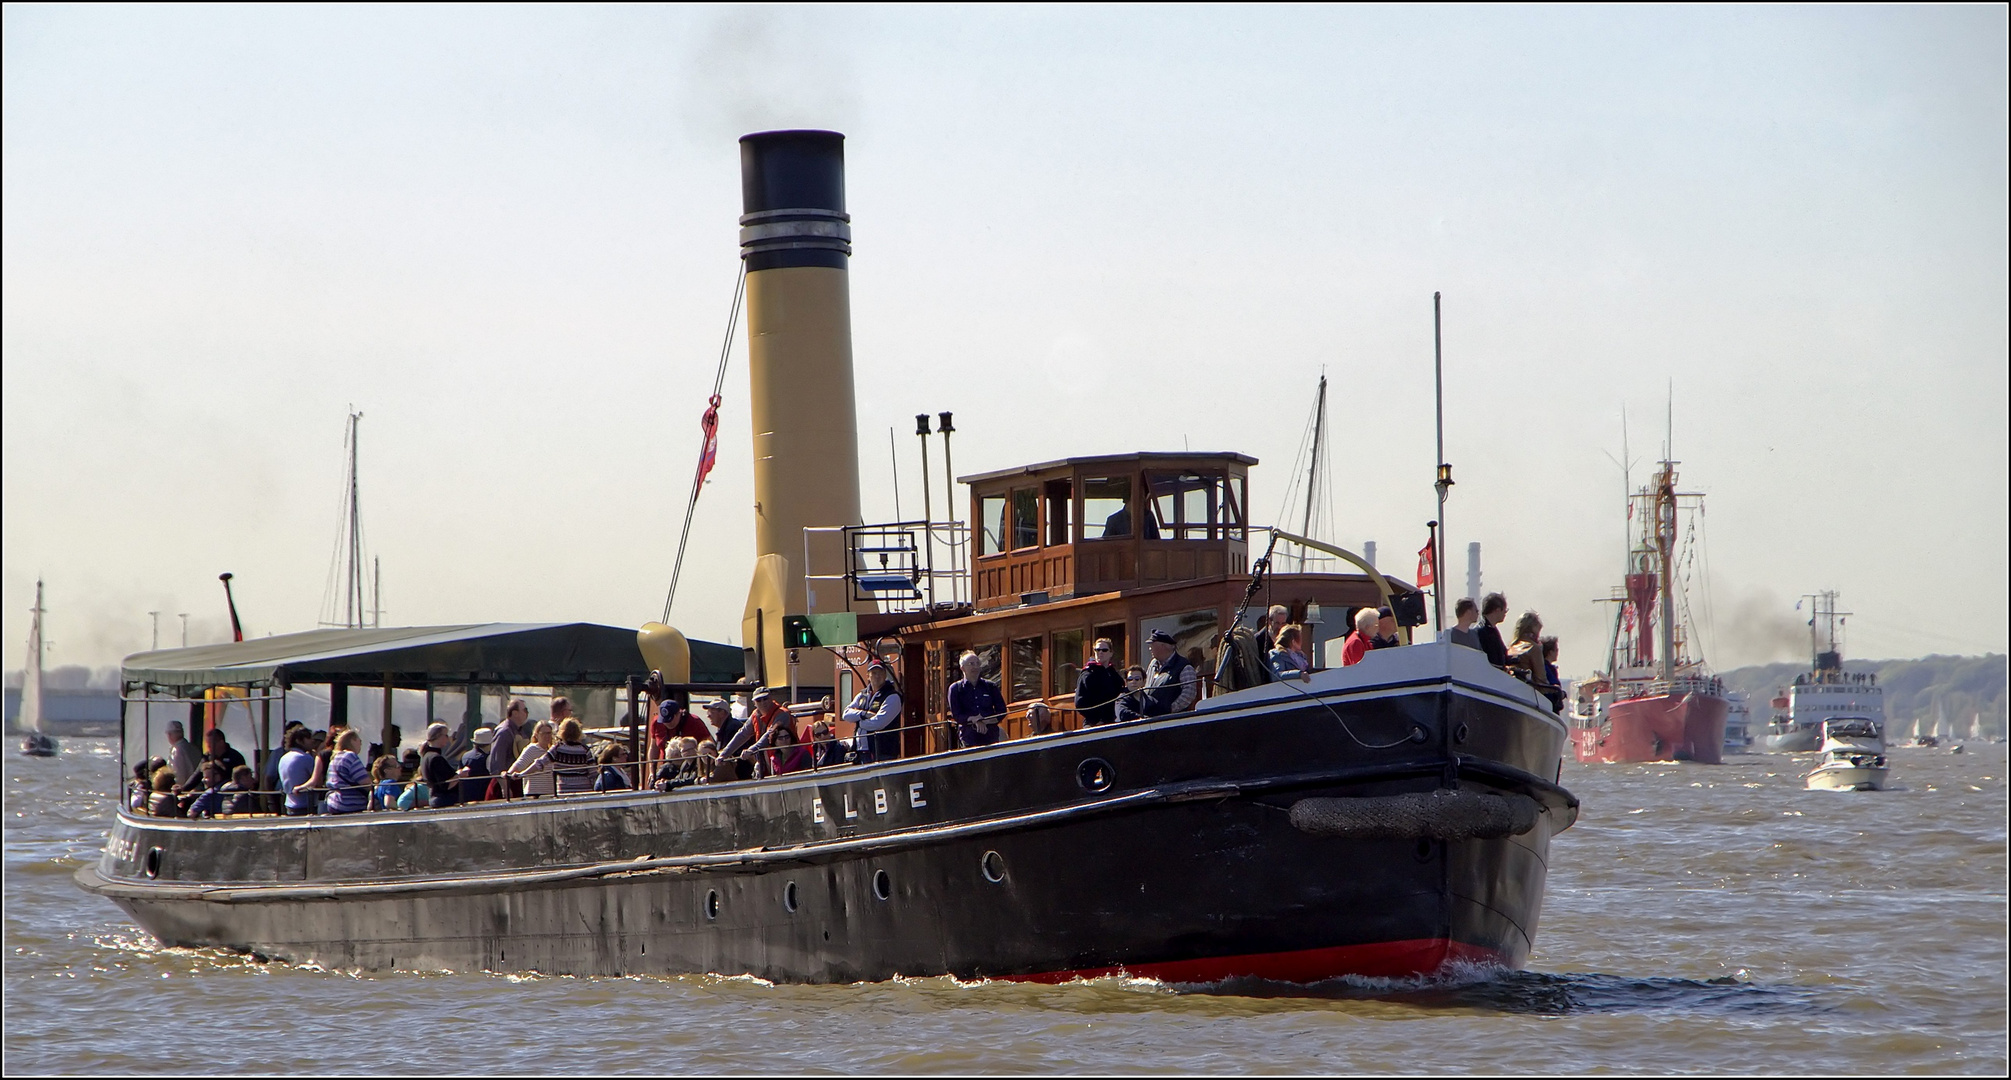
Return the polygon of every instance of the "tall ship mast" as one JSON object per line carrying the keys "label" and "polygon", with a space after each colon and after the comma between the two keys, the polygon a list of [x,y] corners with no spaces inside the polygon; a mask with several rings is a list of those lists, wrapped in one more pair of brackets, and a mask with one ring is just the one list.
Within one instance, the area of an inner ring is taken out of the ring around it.
{"label": "tall ship mast", "polygon": [[1685,500],[1700,504],[1702,495],[1677,491],[1677,461],[1665,457],[1651,482],[1629,495],[1629,519],[1637,525],[1618,602],[1608,670],[1581,684],[1573,714],[1572,735],[1578,761],[1602,763],[1686,760],[1712,764],[1722,763],[1729,699],[1721,680],[1712,674],[1695,650],[1695,636],[1676,570],[1687,539],[1683,534],[1680,511]]}
{"label": "tall ship mast", "polygon": [[1882,728],[1885,718],[1883,691],[1874,673],[1851,673],[1843,670],[1842,654],[1844,633],[1851,612],[1838,609],[1838,592],[1829,590],[1803,596],[1802,603],[1808,613],[1810,670],[1796,676],[1792,684],[1779,690],[1772,700],[1773,711],[1761,747],[1771,753],[1814,752],[1820,748],[1824,721],[1842,714],[1875,719]]}

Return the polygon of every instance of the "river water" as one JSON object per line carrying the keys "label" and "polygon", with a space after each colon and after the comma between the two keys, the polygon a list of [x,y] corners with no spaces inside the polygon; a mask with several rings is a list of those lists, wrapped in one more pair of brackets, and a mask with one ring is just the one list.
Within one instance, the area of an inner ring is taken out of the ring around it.
{"label": "river water", "polygon": [[1727,765],[1565,766],[1563,782],[1584,801],[1581,821],[1555,841],[1545,910],[1528,971],[1476,972],[1430,983],[1346,982],[1308,989],[1265,984],[1183,988],[1124,978],[1055,986],[926,979],[837,987],[796,987],[714,976],[588,979],[484,974],[354,974],[259,963],[228,953],[162,948],[110,903],[76,890],[70,874],[97,854],[113,811],[114,744],[72,739],[57,760],[5,756],[5,1072],[305,1073],[404,1072],[1145,1072],[1530,1072],[2005,1073],[2007,1069],[2007,755],[2005,745],[1895,750],[1890,792],[1810,793],[1800,787],[1810,756],[1734,756]]}

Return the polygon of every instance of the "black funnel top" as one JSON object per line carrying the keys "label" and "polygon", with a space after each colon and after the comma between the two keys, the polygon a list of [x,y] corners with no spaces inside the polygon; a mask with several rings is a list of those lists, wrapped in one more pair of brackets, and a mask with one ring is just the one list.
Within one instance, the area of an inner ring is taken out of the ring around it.
{"label": "black funnel top", "polygon": [[751,133],[740,138],[744,213],[741,219],[743,254],[749,272],[779,267],[818,266],[846,269],[850,253],[849,215],[845,211],[843,134],[812,129]]}

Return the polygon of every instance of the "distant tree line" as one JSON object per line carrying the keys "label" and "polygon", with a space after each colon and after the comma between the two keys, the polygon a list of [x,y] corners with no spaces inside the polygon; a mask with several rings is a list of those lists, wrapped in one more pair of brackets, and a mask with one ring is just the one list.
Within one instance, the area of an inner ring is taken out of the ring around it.
{"label": "distant tree line", "polygon": [[[43,686],[48,690],[74,690],[97,689],[111,691],[118,689],[120,668],[113,666],[92,668],[80,665],[64,665],[45,669]],[[5,672],[4,684],[8,689],[19,689],[25,684],[25,670],[13,669]]]}

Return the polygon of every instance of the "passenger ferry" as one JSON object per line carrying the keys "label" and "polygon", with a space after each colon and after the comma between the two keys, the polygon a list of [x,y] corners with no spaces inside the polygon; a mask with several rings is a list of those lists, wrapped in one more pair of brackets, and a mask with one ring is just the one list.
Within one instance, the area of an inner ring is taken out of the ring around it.
{"label": "passenger ferry", "polygon": [[1766,751],[1776,753],[1816,752],[1823,744],[1822,725],[1826,720],[1844,715],[1865,716],[1883,725],[1886,717],[1882,690],[1875,673],[1845,672],[1841,658],[1844,626],[1850,613],[1836,609],[1837,592],[1826,591],[1803,598],[1810,603],[1811,670],[1798,676],[1772,699],[1773,712],[1762,745]]}
{"label": "passenger ferry", "polygon": [[[1575,821],[1578,801],[1558,784],[1567,731],[1544,700],[1470,649],[1427,642],[1374,651],[1352,668],[1321,669],[1317,649],[1365,605],[1420,611],[1417,591],[1337,547],[1250,522],[1247,455],[1185,452],[1062,458],[965,475],[969,521],[864,524],[859,515],[850,344],[842,135],[795,130],[742,139],[744,260],[756,460],[756,559],[739,649],[686,639],[668,626],[514,625],[320,631],[127,658],[127,765],[148,755],[163,715],[186,716],[197,738],[221,707],[257,710],[261,765],[295,686],[326,684],[340,720],[359,686],[390,700],[396,691],[461,694],[463,741],[492,701],[537,683],[564,690],[638,748],[643,675],[656,668],[673,696],[787,686],[799,709],[862,690],[866,663],[888,664],[906,708],[891,758],[734,782],[337,816],[164,819],[122,808],[100,859],[76,875],[168,945],[223,948],[346,969],[449,969],[594,974],[717,972],[807,983],[934,975],[1055,981],[1120,972],[1178,982],[1433,974],[1461,962],[1521,966],[1538,930],[1551,837]],[[1090,645],[1108,637],[1122,661],[1143,662],[1155,637],[1200,673],[1202,696],[1185,711],[1099,726],[1085,724],[1072,695]],[[944,700],[962,653],[975,653],[1008,700],[1001,742],[957,749]],[[1258,656],[1255,621],[1273,604],[1313,632],[1315,671],[1280,682]],[[1275,552],[1295,543],[1356,565],[1360,574],[1274,574]]]}

